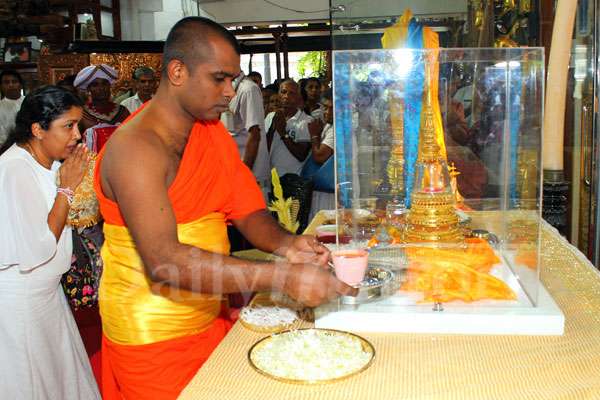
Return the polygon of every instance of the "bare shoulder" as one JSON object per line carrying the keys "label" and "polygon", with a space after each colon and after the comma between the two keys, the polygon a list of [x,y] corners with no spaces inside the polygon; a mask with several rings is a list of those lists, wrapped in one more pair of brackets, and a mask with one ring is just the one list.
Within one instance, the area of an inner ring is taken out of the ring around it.
{"label": "bare shoulder", "polygon": [[163,158],[166,160],[166,155],[164,151],[164,144],[152,129],[136,123],[128,123],[117,130],[106,144],[105,153],[103,157],[103,165],[127,165],[139,162],[145,160],[152,160],[156,163],[160,163]]}
{"label": "bare shoulder", "polygon": [[102,187],[106,191],[106,195],[110,198],[115,186],[129,185],[141,179],[145,181],[149,179],[164,179],[165,174],[168,167],[168,157],[162,141],[151,128],[131,121],[117,130],[106,144],[100,170]]}

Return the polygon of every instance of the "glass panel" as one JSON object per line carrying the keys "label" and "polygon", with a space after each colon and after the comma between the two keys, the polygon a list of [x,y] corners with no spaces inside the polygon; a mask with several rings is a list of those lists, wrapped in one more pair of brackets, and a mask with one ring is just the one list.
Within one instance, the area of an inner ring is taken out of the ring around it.
{"label": "glass panel", "polygon": [[101,19],[102,35],[105,36],[114,37],[113,16],[112,12],[102,11],[100,13]]}
{"label": "glass panel", "polygon": [[96,30],[96,26],[93,15],[90,11],[85,13],[81,13],[77,15],[77,20],[78,22],[77,27],[76,38],[80,40],[98,40],[98,35]]}
{"label": "glass panel", "polygon": [[[570,225],[569,236],[571,243],[579,248],[598,268],[599,264],[598,217],[597,199],[598,195],[598,170],[597,127],[597,103],[594,99],[598,89],[596,53],[598,44],[598,14],[596,10],[596,2],[580,1],[578,5],[573,45],[571,52],[571,70],[569,74],[571,81],[568,86],[567,99],[567,112],[565,128],[566,135],[565,142],[565,180],[571,183],[570,199]],[[569,115],[571,109],[573,114]]]}
{"label": "glass panel", "polygon": [[385,304],[416,306],[425,301],[472,307],[532,307],[537,305],[539,270],[541,170],[541,136],[544,72],[543,48],[513,48],[509,49],[371,50],[333,51],[335,105],[337,212],[332,217],[338,225],[337,247],[342,248],[370,248],[369,262],[394,271],[399,279],[399,289]]}
{"label": "glass panel", "polygon": [[[331,0],[332,9],[331,14],[333,42],[332,47],[337,50],[360,49],[381,49],[381,38],[384,29],[394,24],[397,17],[401,16],[406,9],[410,9],[416,17],[432,17],[432,25],[437,25],[443,18],[454,18],[457,22],[467,17],[467,0],[450,0],[446,1],[424,0],[420,1],[408,0],[383,0],[375,2],[368,0]],[[438,31],[441,47],[450,47],[446,44],[451,41],[451,34],[446,27],[433,28]]]}
{"label": "glass panel", "polygon": [[89,22],[93,23],[93,14],[89,13],[82,13],[84,14],[79,14],[77,15],[77,19],[78,23],[89,23]]}
{"label": "glass panel", "polygon": [[113,1],[111,0],[100,0],[100,4],[103,6],[107,7],[111,7],[112,9],[113,5]]}

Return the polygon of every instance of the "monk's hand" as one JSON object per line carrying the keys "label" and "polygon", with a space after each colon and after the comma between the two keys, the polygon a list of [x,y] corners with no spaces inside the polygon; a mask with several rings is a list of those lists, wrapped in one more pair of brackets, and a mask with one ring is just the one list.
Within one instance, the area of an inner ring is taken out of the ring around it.
{"label": "monk's hand", "polygon": [[309,235],[302,235],[298,236],[293,236],[285,252],[285,256],[289,262],[294,264],[299,263],[310,263],[322,267],[326,266],[330,258],[330,253],[328,249],[316,240],[315,236]]}
{"label": "monk's hand", "polygon": [[352,287],[339,280],[328,270],[313,264],[286,264],[279,267],[277,273],[280,282],[279,289],[295,300],[309,307],[315,307],[329,302],[342,295],[347,296],[356,296],[359,290]]}

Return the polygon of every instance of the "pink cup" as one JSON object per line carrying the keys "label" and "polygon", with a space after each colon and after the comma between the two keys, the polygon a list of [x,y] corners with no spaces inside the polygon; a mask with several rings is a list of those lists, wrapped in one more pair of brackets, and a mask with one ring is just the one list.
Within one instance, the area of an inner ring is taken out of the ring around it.
{"label": "pink cup", "polygon": [[368,252],[361,249],[351,249],[347,250],[340,250],[332,252],[332,257],[335,273],[338,278],[349,285],[357,285],[363,281],[368,265]]}

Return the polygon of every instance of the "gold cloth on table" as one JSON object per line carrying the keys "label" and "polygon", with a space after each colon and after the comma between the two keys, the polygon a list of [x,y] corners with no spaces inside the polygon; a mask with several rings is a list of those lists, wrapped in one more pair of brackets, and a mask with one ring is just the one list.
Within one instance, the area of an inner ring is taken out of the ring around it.
{"label": "gold cloth on table", "polygon": [[[317,387],[307,387],[276,382],[256,373],[247,362],[247,353],[252,344],[266,335],[250,332],[237,323],[180,396],[181,400],[224,400],[237,399],[250,400],[279,399],[309,400],[360,399],[396,400],[400,399],[423,400],[485,400],[489,399],[516,400],[534,399],[557,400],[600,399],[600,274],[580,252],[566,242],[552,227],[543,222],[542,235],[542,281],[566,316],[565,332],[564,336],[515,336],[416,334],[361,334],[374,345],[377,353],[374,363],[367,371],[346,381]],[[324,217],[320,212],[310,226],[317,226]]]}
{"label": "gold cloth on table", "polygon": [[504,281],[490,274],[491,267],[501,262],[485,239],[469,238],[465,240],[466,248],[437,248],[416,246],[404,248],[409,261],[406,278],[399,289],[403,290],[423,293],[423,299],[418,303],[431,302],[447,302],[458,300],[469,302],[486,299],[507,300],[516,300],[516,295]]}

